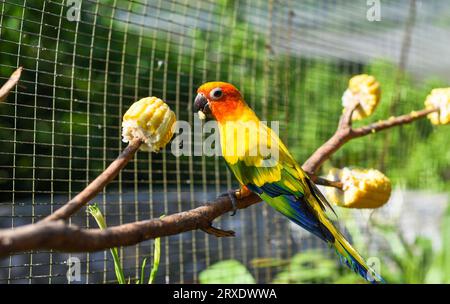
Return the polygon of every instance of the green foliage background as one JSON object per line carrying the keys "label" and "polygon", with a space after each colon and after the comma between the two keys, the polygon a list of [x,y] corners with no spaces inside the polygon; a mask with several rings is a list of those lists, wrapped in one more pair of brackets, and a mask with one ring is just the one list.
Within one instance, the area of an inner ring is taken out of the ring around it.
{"label": "green foliage background", "polygon": [[[235,9],[236,1],[218,1],[213,7],[211,23],[221,25],[210,28],[200,21],[180,34],[164,19],[152,21],[152,25],[143,26],[142,6],[139,2],[103,1],[100,6],[90,2],[83,3],[81,22],[70,22],[65,18],[66,8],[58,2],[28,1],[26,10],[17,0],[2,4],[0,67],[0,75],[5,80],[17,65],[25,68],[21,85],[0,108],[0,137],[3,143],[0,148],[0,189],[6,192],[14,188],[18,194],[56,189],[61,192],[75,191],[96,175],[123,146],[119,141],[121,116],[132,102],[144,96],[156,95],[165,99],[176,111],[179,119],[192,120],[190,108],[196,89],[203,81],[218,79],[235,83],[243,92],[246,99],[263,119],[281,121],[281,134],[298,160],[305,160],[311,152],[332,134],[341,111],[340,99],[350,77],[358,73],[371,73],[382,83],[382,102],[374,116],[361,122],[365,123],[422,108],[424,99],[432,88],[447,85],[437,78],[419,82],[405,74],[396,84],[397,69],[394,64],[378,59],[369,64],[303,58],[297,54],[272,49],[271,37],[246,20],[244,14]],[[450,167],[449,127],[433,127],[426,119],[413,124],[357,140],[347,145],[334,156],[328,166],[355,166],[380,168],[396,183],[419,189],[449,190]],[[147,178],[149,167],[162,169],[159,155],[152,158],[140,168],[141,179]],[[224,165],[207,159],[204,164],[206,173],[219,166],[221,178],[226,176]],[[182,7],[162,2],[161,7],[181,15],[186,14]],[[167,169],[169,182],[176,179],[170,162]],[[189,171],[186,158],[181,160],[180,173]],[[163,176],[157,172],[153,178],[156,184]],[[125,172],[122,179],[132,178],[132,173]],[[185,180],[191,177],[182,173],[180,179]],[[11,199],[7,192],[1,200]],[[17,143],[15,148],[11,143],[14,139]],[[13,185],[13,173],[17,182]]]}

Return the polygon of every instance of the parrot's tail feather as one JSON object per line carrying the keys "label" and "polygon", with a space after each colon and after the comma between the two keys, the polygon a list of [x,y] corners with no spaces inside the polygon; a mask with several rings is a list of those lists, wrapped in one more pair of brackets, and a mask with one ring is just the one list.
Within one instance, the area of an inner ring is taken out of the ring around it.
{"label": "parrot's tail feather", "polygon": [[[292,221],[301,227],[312,233],[327,243],[334,246],[342,262],[366,280],[372,283],[380,283],[385,281],[381,277],[370,269],[366,264],[364,260],[339,231],[331,220],[327,217],[325,208],[315,208],[306,200],[304,196],[299,197],[291,194],[286,190],[275,183],[267,183],[260,187],[250,183],[246,185],[250,190],[260,195],[261,198],[267,202],[278,211],[285,215]],[[320,198],[317,194],[310,198],[317,200]]]}
{"label": "parrot's tail feather", "polygon": [[367,281],[374,284],[385,283],[385,280],[378,274],[369,267],[363,260],[356,251],[343,237],[344,236],[339,235],[336,239],[333,245],[334,245],[336,251],[340,258],[340,262],[344,264]]}

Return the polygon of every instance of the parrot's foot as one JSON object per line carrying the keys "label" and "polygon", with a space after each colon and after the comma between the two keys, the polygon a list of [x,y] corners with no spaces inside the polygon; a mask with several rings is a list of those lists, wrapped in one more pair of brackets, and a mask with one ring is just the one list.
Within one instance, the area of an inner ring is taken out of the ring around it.
{"label": "parrot's foot", "polygon": [[[230,199],[233,207],[232,212],[233,213],[229,216],[233,216],[235,215],[237,210],[238,210],[237,206],[238,200],[237,194],[235,190],[229,190],[225,193],[223,193],[218,196],[221,197],[227,197],[227,195]],[[240,192],[240,190],[236,191],[239,192]]]}
{"label": "parrot's foot", "polygon": [[210,226],[206,228],[202,228],[203,231],[209,234],[213,235],[217,237],[231,237],[235,236],[235,232],[231,230],[224,230],[217,228],[216,228],[211,225],[212,226]]}
{"label": "parrot's foot", "polygon": [[231,213],[230,216],[234,216],[235,215],[237,210],[238,210],[237,205],[237,201],[238,199],[235,191],[233,190],[229,190],[227,193],[232,203],[233,208]]}
{"label": "parrot's foot", "polygon": [[235,215],[237,210],[238,210],[237,205],[237,201],[238,199],[235,191],[233,190],[229,190],[228,193],[228,195],[232,203],[233,208],[231,213],[230,216],[234,216]]}

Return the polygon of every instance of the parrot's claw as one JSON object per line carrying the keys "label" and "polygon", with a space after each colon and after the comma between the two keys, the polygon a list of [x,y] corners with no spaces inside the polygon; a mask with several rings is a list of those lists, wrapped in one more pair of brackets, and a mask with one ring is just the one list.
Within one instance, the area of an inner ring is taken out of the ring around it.
{"label": "parrot's claw", "polygon": [[233,213],[229,216],[233,216],[235,215],[237,210],[238,210],[237,206],[238,200],[235,190],[229,190],[225,193],[223,193],[218,196],[221,197],[229,197],[231,201],[233,207],[232,212]]}
{"label": "parrot's claw", "polygon": [[212,225],[206,228],[202,228],[203,231],[209,234],[213,235],[217,237],[231,237],[235,236],[235,232],[231,230],[224,230],[214,227]]}
{"label": "parrot's claw", "polygon": [[237,205],[237,200],[236,192],[233,190],[229,190],[227,193],[232,203],[233,208],[231,213],[230,216],[234,216],[235,215],[237,210],[238,210]]}

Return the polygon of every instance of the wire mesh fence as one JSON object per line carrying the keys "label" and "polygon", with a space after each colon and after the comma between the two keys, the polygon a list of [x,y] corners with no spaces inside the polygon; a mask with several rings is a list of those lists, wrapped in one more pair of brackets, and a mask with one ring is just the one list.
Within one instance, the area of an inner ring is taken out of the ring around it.
{"label": "wire mesh fence", "polygon": [[[431,88],[449,81],[450,4],[445,1],[385,1],[381,2],[380,21],[369,21],[371,6],[364,1],[337,1],[252,0],[240,1],[137,0],[77,1],[0,0],[0,80],[4,82],[19,65],[25,67],[21,82],[0,108],[0,228],[9,228],[35,222],[60,206],[84,187],[106,167],[125,146],[121,141],[121,118],[134,101],[146,96],[158,96],[169,104],[179,119],[193,123],[192,104],[197,87],[205,81],[220,80],[234,83],[262,119],[280,121],[280,134],[300,163],[334,132],[341,110],[341,97],[351,75],[365,72],[374,74],[383,86],[383,101],[373,120],[423,107],[423,101]],[[158,154],[138,153],[135,158],[105,190],[92,201],[100,206],[109,226],[156,217],[190,209],[237,185],[222,160],[216,157],[196,156],[174,157],[167,148]],[[162,259],[156,282],[199,282],[198,274],[213,262],[235,258],[249,267],[253,259],[267,257],[286,259],[307,248],[327,248],[312,237],[296,238],[289,223],[264,204],[239,211],[235,217],[222,217],[218,225],[237,231],[237,238],[218,239],[201,232],[191,232],[162,239]],[[331,161],[332,166],[356,165],[366,167],[381,167],[394,183],[413,188],[448,190],[448,176],[438,172],[446,159],[424,152],[426,138],[433,147],[448,146],[448,132],[434,129],[424,121],[417,124],[356,141],[338,152]],[[53,252],[28,252],[0,260],[0,283],[66,283],[67,258],[78,257],[81,263],[81,283],[114,281],[113,264],[108,251],[72,255]],[[152,255],[153,240],[119,250],[127,276],[138,277],[142,258]],[[277,267],[249,269],[258,282],[271,282],[277,272]],[[70,222],[82,227],[93,228],[97,225],[83,210]]]}

